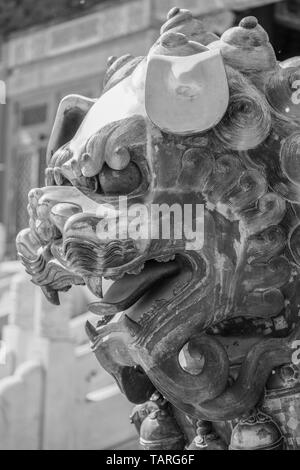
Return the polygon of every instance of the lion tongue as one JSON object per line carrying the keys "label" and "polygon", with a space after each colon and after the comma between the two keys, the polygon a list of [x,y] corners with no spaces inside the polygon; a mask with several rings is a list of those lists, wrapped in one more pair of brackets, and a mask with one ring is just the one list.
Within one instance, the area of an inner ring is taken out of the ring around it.
{"label": "lion tongue", "polygon": [[137,275],[129,274],[125,274],[123,278],[114,282],[114,283],[108,290],[101,301],[91,303],[88,308],[92,313],[100,315],[114,315],[119,312],[126,310],[139,300],[146,292],[154,286],[158,281],[178,274],[180,269],[179,265],[176,261],[171,261],[167,263],[161,263],[151,260],[146,263],[142,272]]}

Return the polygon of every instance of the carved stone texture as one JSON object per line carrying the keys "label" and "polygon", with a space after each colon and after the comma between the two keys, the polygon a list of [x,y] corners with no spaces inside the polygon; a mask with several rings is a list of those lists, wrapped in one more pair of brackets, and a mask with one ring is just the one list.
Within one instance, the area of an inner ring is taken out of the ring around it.
{"label": "carved stone texture", "polygon": [[[204,25],[187,11],[176,8],[171,11],[158,39],[146,57],[109,57],[103,95],[94,102],[86,98],[70,96],[60,105],[49,144],[45,187],[32,190],[29,195],[29,228],[18,234],[17,247],[21,258],[34,283],[40,285],[49,300],[58,304],[58,291],[67,289],[73,284],[86,284],[97,298],[89,307],[100,319],[97,325],[87,324],[87,331],[95,354],[100,363],[115,379],[130,401],[143,405],[157,389],[177,412],[163,418],[158,410],[148,427],[155,430],[163,420],[164,437],[176,435],[178,422],[185,437],[185,445],[189,446],[198,432],[199,420],[213,423],[209,436],[217,433],[218,447],[246,448],[250,423],[247,417],[257,407],[268,407],[269,418],[257,418],[255,432],[273,434],[263,443],[266,448],[274,448],[286,432],[280,422],[290,422],[288,406],[279,404],[285,419],[279,420],[269,397],[264,399],[265,386],[272,372],[293,362],[300,334],[299,311],[300,297],[300,232],[299,225],[300,183],[298,158],[300,153],[299,57],[278,63],[267,34],[254,17],[247,17],[219,38],[205,31]],[[154,205],[176,206],[183,214],[187,204],[194,208],[189,229],[183,232],[177,217],[161,216],[170,225],[167,237],[154,224],[160,219],[150,218],[136,238],[127,226],[138,228],[133,209],[137,203],[143,214],[150,214]],[[300,430],[294,424],[292,438],[286,440],[287,448],[299,448]],[[103,277],[114,281],[103,296],[101,281]],[[289,389],[289,400],[295,400],[296,421],[299,413],[295,389]],[[260,447],[254,434],[250,448]],[[193,420],[191,426],[183,419],[184,415]],[[235,429],[231,440],[228,430]],[[192,226],[197,226],[192,238]],[[200,243],[190,242],[193,237]]]}

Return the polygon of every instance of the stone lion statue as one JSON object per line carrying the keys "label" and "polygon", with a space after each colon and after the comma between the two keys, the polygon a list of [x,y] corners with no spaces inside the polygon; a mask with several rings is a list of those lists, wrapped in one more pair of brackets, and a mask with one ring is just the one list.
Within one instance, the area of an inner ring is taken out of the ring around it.
{"label": "stone lion statue", "polygon": [[[205,26],[188,11],[172,8],[160,35],[146,57],[109,57],[102,95],[96,100],[74,95],[68,96],[60,103],[48,147],[45,188],[32,189],[29,195],[29,227],[17,236],[18,253],[34,283],[39,284],[50,302],[59,303],[58,293],[75,284],[85,284],[96,297],[89,309],[100,317],[96,324],[87,323],[87,332],[98,361],[114,378],[129,400],[137,405],[131,417],[140,433],[140,441],[145,449],[294,449],[300,447],[300,381],[299,377],[300,313],[300,57],[279,63],[265,31],[254,17],[248,17],[219,37],[205,30]],[[201,209],[192,211],[189,227],[200,243],[192,243],[188,231],[179,230],[174,208],[183,214],[186,206]],[[157,219],[150,218],[143,225],[142,236],[132,208],[143,207],[147,215],[154,205],[161,207]],[[169,221],[169,234],[154,237],[151,230],[155,222]],[[103,294],[102,277],[111,280],[110,287]],[[140,236],[127,235],[128,222]]]}

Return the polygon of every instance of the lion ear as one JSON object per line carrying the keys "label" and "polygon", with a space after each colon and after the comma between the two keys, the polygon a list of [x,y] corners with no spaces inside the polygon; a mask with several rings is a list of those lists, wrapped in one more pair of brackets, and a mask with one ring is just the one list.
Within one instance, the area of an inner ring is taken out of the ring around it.
{"label": "lion ear", "polygon": [[55,151],[67,142],[72,139],[78,129],[86,114],[96,101],[83,96],[72,94],[73,95],[68,95],[62,99],[58,107],[54,123],[47,148],[47,164],[50,160]]}

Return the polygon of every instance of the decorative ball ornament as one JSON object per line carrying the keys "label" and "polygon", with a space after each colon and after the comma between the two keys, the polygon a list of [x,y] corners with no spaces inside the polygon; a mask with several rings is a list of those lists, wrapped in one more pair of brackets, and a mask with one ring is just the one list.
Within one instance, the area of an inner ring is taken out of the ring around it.
{"label": "decorative ball ornament", "polygon": [[184,447],[184,437],[178,425],[173,416],[170,415],[167,410],[163,409],[164,410],[158,410],[151,412],[149,416],[142,423],[140,431],[140,444],[144,450],[182,450]]}
{"label": "decorative ball ornament", "polygon": [[299,416],[300,408],[300,372],[299,367],[291,363],[275,369],[270,376],[266,386],[266,391],[264,400],[262,404],[262,410],[273,417],[280,426],[284,433],[286,440],[285,448],[288,450],[299,450],[300,426],[299,420],[296,418]]}
{"label": "decorative ball ornament", "polygon": [[291,363],[292,364],[287,364],[281,367],[276,368],[272,373],[266,385],[267,393],[268,394],[274,393],[276,391],[281,391],[281,392],[290,390],[295,388],[300,391],[300,372],[299,367]]}
{"label": "decorative ball ornament", "polygon": [[232,431],[231,442],[229,448],[231,450],[284,450],[284,438],[279,427],[271,417],[260,411],[258,411],[243,419],[241,419]]}

